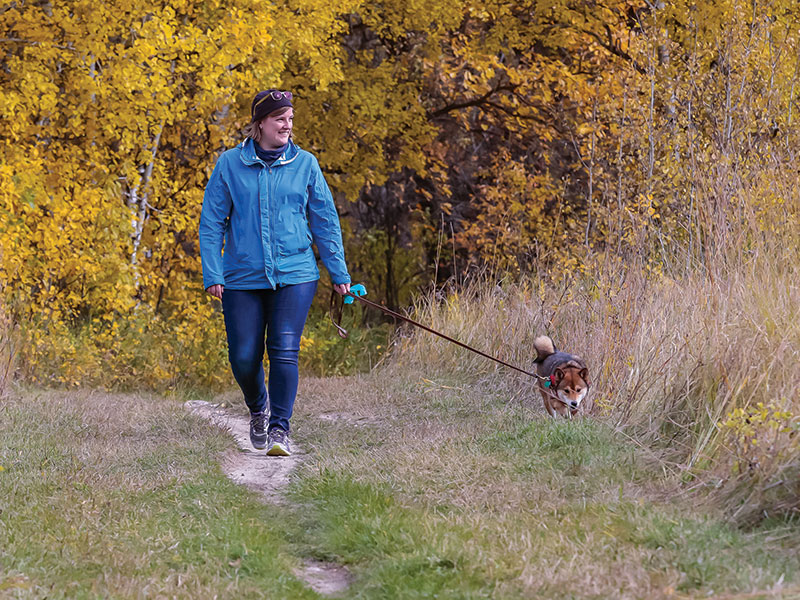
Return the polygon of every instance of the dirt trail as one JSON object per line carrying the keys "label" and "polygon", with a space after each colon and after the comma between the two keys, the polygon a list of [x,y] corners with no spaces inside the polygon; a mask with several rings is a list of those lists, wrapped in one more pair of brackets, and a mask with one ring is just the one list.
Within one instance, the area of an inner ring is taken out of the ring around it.
{"label": "dirt trail", "polygon": [[[282,492],[288,483],[290,474],[303,458],[304,452],[292,439],[292,455],[288,457],[268,457],[263,450],[257,451],[252,448],[249,438],[249,423],[246,416],[230,413],[218,404],[195,400],[186,402],[187,409],[217,426],[230,432],[235,440],[240,452],[226,456],[222,466],[224,471],[231,480],[259,493],[269,503],[282,503],[286,500]],[[306,560],[294,572],[295,576],[302,580],[317,593],[330,596],[340,594],[348,588],[351,578],[350,574],[343,566],[332,563]]]}
{"label": "dirt trail", "polygon": [[264,450],[258,451],[252,448],[249,438],[249,422],[245,416],[233,414],[216,404],[202,401],[190,401],[186,403],[188,409],[219,427],[229,431],[241,452],[227,456],[222,465],[225,472],[232,480],[261,494],[269,503],[281,503],[283,499],[282,491],[288,483],[289,475],[301,459],[303,452],[292,439],[292,457],[267,457]]}

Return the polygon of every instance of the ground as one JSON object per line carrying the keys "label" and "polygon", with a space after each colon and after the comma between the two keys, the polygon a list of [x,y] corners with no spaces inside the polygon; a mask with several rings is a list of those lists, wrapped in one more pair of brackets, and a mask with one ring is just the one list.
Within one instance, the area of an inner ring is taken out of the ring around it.
{"label": "ground", "polygon": [[[0,405],[0,598],[132,597],[270,597],[315,598],[332,593],[347,598],[798,598],[797,525],[775,521],[747,531],[736,528],[701,497],[688,494],[653,449],[645,448],[598,417],[570,421],[547,419],[536,399],[516,398],[510,402],[473,383],[426,377],[407,378],[385,371],[367,376],[335,379],[302,378],[293,423],[294,458],[268,458],[247,448],[245,408],[235,390],[185,407],[186,398],[141,394],[19,389]],[[311,577],[332,570],[344,575],[337,591],[321,589]]]}

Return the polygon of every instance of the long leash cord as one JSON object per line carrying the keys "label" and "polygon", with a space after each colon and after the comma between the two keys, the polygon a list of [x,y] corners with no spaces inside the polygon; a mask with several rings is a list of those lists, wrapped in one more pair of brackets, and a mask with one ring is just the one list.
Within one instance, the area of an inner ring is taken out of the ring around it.
{"label": "long leash cord", "polygon": [[[527,375],[547,382],[544,387],[549,387],[550,379],[528,371],[494,357],[433,329],[415,321],[384,306],[373,302],[351,292],[347,292],[344,296],[351,297],[365,305],[381,310],[386,314],[411,324],[428,332],[438,336],[450,342],[486,358]],[[344,339],[348,338],[348,333],[340,324],[343,305],[343,300],[339,303],[337,309],[336,297],[338,294],[332,289],[330,305],[330,313],[331,321],[337,329],[340,336]],[[339,317],[336,318],[334,313],[335,309]]]}

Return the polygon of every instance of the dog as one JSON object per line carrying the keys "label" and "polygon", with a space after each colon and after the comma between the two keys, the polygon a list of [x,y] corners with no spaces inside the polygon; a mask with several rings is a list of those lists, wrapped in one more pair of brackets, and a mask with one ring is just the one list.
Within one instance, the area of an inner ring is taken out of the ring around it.
{"label": "dog", "polygon": [[535,361],[539,378],[537,378],[539,389],[544,401],[544,407],[551,416],[573,417],[577,414],[588,393],[590,386],[588,370],[584,361],[580,357],[557,350],[552,339],[547,336],[539,336],[534,341],[534,347],[537,353]]}

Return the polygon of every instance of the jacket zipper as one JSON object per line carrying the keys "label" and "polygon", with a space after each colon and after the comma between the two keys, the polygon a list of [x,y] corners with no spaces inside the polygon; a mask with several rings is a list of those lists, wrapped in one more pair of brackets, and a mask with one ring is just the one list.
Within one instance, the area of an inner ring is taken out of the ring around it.
{"label": "jacket zipper", "polygon": [[[270,193],[269,184],[270,176],[265,173],[265,199],[267,211],[266,212],[267,224],[264,223],[264,216],[262,213],[262,230],[261,234],[262,240],[262,247],[264,246],[263,239],[264,234],[263,229],[269,227],[269,221],[271,218],[269,197]],[[270,262],[273,273],[276,271],[275,266],[274,254],[272,250],[272,237],[270,234],[269,245],[264,249],[270,251]],[[268,282],[274,284],[273,279],[269,274],[265,272]],[[271,168],[267,167],[269,172],[271,173]],[[262,162],[265,166],[266,164]]]}
{"label": "jacket zipper", "polygon": [[[276,290],[281,284],[279,278],[276,260],[275,261],[276,252],[274,236],[274,231],[271,230],[270,239],[270,250],[272,257],[272,265],[275,276],[275,282]],[[268,212],[270,220],[267,226],[271,226],[274,221],[274,216],[272,212],[272,205],[269,201],[269,197],[271,196],[271,191],[270,187],[272,182],[272,166],[268,166],[267,190],[268,202]]]}

